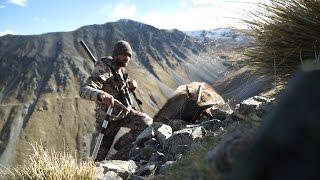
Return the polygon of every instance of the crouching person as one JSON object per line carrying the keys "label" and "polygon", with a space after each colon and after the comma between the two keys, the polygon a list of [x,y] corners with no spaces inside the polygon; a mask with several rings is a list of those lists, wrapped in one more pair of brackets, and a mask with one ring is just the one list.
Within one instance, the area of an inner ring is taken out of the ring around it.
{"label": "crouching person", "polygon": [[[113,114],[118,114],[121,110],[121,108],[115,104],[115,98],[129,109],[130,111],[115,119],[109,122],[103,139],[95,161],[101,161],[105,159],[110,149],[116,135],[121,127],[131,128],[129,132],[119,139],[115,146],[119,150],[123,148],[128,149],[131,147],[136,138],[145,128],[153,123],[153,119],[147,114],[131,109],[128,97],[123,94],[125,88],[132,90],[136,89],[137,85],[136,81],[128,78],[128,74],[126,72],[126,68],[132,56],[132,50],[130,44],[125,41],[118,41],[114,46],[112,57],[103,58],[97,62],[93,71],[85,83],[80,89],[80,95],[82,98],[96,102],[96,131],[98,135],[103,122],[107,117],[107,110],[109,106],[113,107]],[[125,160],[128,156],[129,151],[123,151],[115,158]]]}

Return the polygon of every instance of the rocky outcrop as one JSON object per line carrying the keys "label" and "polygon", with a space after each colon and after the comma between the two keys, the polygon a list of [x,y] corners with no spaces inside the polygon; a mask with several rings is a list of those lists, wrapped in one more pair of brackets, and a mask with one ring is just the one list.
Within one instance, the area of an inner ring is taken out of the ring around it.
{"label": "rocky outcrop", "polygon": [[114,162],[114,166],[117,166],[114,160],[108,160],[103,162],[99,162],[99,167],[104,167],[105,174],[110,172],[108,171],[113,171],[123,178],[134,179],[141,179],[166,178],[163,174],[176,164],[178,164],[180,159],[191,151],[197,148],[199,141],[204,138],[209,137],[213,138],[217,141],[216,145],[208,149],[203,159],[199,159],[209,168],[212,169],[218,173],[220,177],[227,177],[230,173],[234,164],[239,158],[239,156],[245,148],[252,143],[255,132],[262,120],[274,107],[274,100],[258,96],[248,99],[237,105],[235,109],[224,118],[218,119],[202,119],[200,124],[191,124],[177,119],[170,121],[172,126],[157,122],[143,131],[136,140],[133,147],[130,151],[130,156],[128,160],[121,163],[130,163],[135,162],[136,171],[128,170],[125,172],[130,175],[123,176],[119,173],[119,169],[113,170],[107,167]]}

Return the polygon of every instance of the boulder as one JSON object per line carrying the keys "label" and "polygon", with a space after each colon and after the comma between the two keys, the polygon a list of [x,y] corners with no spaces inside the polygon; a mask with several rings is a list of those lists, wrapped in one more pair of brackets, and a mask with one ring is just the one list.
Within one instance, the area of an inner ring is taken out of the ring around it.
{"label": "boulder", "polygon": [[135,144],[130,150],[129,155],[130,158],[128,159],[131,159],[136,156],[138,156],[142,148]]}
{"label": "boulder", "polygon": [[157,148],[150,146],[145,146],[145,147],[141,149],[139,153],[139,157],[141,160],[145,160],[148,161],[154,153],[155,153],[159,150]]}
{"label": "boulder", "polygon": [[214,132],[216,131],[221,127],[222,127],[223,124],[221,123],[223,122],[218,119],[213,119],[208,121],[203,122],[200,124],[202,128],[203,127],[206,131],[210,132]]}
{"label": "boulder", "polygon": [[137,175],[142,176],[147,176],[153,174],[155,174],[155,172],[158,168],[159,164],[158,162],[151,162],[146,164],[140,168],[139,169],[137,173]]}
{"label": "boulder", "polygon": [[159,146],[161,146],[159,141],[155,138],[152,138],[147,141],[143,143],[145,144],[142,145],[146,146],[150,146],[155,148],[159,148]]}
{"label": "boulder", "polygon": [[170,126],[157,122],[153,123],[156,124],[158,128],[154,130],[156,130],[156,136],[157,140],[159,140],[160,144],[164,146],[167,139],[171,137],[172,133],[172,128]]}
{"label": "boulder", "polygon": [[208,110],[207,111],[209,114],[210,119],[214,119],[225,120],[227,117],[228,116],[231,114],[232,114],[232,110],[227,110],[215,108],[211,108]]}
{"label": "boulder", "polygon": [[237,104],[232,115],[232,116],[238,120],[241,120],[249,122],[254,125],[259,125],[261,121],[274,107],[274,98],[269,98],[271,99],[261,96],[255,96],[245,100],[239,104]]}
{"label": "boulder", "polygon": [[167,140],[165,147],[168,153],[175,155],[178,154],[184,153],[190,149],[190,145],[195,141],[203,137],[206,133],[205,129],[202,127],[197,127],[193,128],[188,128],[178,131],[174,132],[172,136]]}
{"label": "boulder", "polygon": [[155,131],[153,125],[150,126],[144,129],[144,131],[139,134],[134,143],[135,144],[139,146],[143,145],[143,143],[154,137],[155,137]]}
{"label": "boulder", "polygon": [[132,177],[131,175],[129,179],[132,180],[145,180],[149,179],[142,176],[132,175]]}
{"label": "boulder", "polygon": [[164,153],[158,151],[154,153],[153,153],[149,160],[151,162],[159,162],[162,161],[160,162],[164,161],[165,155]]}
{"label": "boulder", "polygon": [[105,173],[103,177],[98,179],[99,180],[123,180],[123,178],[122,178],[118,175],[119,174],[113,171],[109,171]]}
{"label": "boulder", "polygon": [[174,120],[170,120],[168,124],[170,126],[171,126],[173,131],[176,131],[186,128],[189,123],[185,121],[178,119],[172,119]]}
{"label": "boulder", "polygon": [[175,161],[167,161],[163,164],[162,164],[159,170],[159,173],[163,173],[163,172],[177,162]]}
{"label": "boulder", "polygon": [[135,144],[140,145],[143,143],[144,143],[154,137],[162,144],[160,145],[164,145],[166,140],[172,135],[172,128],[169,126],[165,124],[158,122],[154,122],[151,126],[147,127],[136,139]]}
{"label": "boulder", "polygon": [[126,173],[131,174],[135,173],[138,167],[135,162],[131,160],[127,161],[115,160],[104,160],[106,161],[97,162],[97,167],[101,167],[104,168],[104,172],[113,171],[117,173]]}

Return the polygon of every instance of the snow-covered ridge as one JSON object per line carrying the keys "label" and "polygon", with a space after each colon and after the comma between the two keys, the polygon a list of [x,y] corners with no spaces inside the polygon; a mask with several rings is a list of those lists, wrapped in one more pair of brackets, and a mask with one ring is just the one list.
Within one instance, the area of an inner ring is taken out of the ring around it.
{"label": "snow-covered ridge", "polygon": [[213,40],[214,41],[227,41],[232,40],[240,44],[249,42],[249,38],[242,33],[238,30],[229,28],[218,28],[220,29],[206,30],[187,31],[184,31],[184,33],[201,41],[209,41],[209,42]]}
{"label": "snow-covered ridge", "polygon": [[207,30],[203,30],[189,31],[185,31],[186,34],[193,37],[200,38],[223,38],[236,36],[236,34],[235,30],[227,28],[218,28],[220,29]]}

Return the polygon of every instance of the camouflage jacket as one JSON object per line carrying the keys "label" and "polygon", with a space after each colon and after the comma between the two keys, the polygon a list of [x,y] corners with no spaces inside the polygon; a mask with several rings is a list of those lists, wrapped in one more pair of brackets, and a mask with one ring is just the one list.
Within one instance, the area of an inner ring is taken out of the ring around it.
{"label": "camouflage jacket", "polygon": [[[120,94],[121,89],[125,88],[127,81],[129,80],[126,72],[125,68],[121,68],[122,75],[115,72],[115,66],[112,57],[106,57],[108,58],[103,58],[95,64],[95,67],[90,76],[86,81],[84,85],[81,86],[80,91],[80,97],[89,100],[96,102],[96,117],[97,121],[103,121],[106,117],[107,107],[103,104],[99,103],[98,98],[99,93],[103,91],[108,93],[112,95],[116,99],[123,103],[121,99],[121,92]],[[115,115],[120,111],[120,107],[115,106],[113,112]]]}

